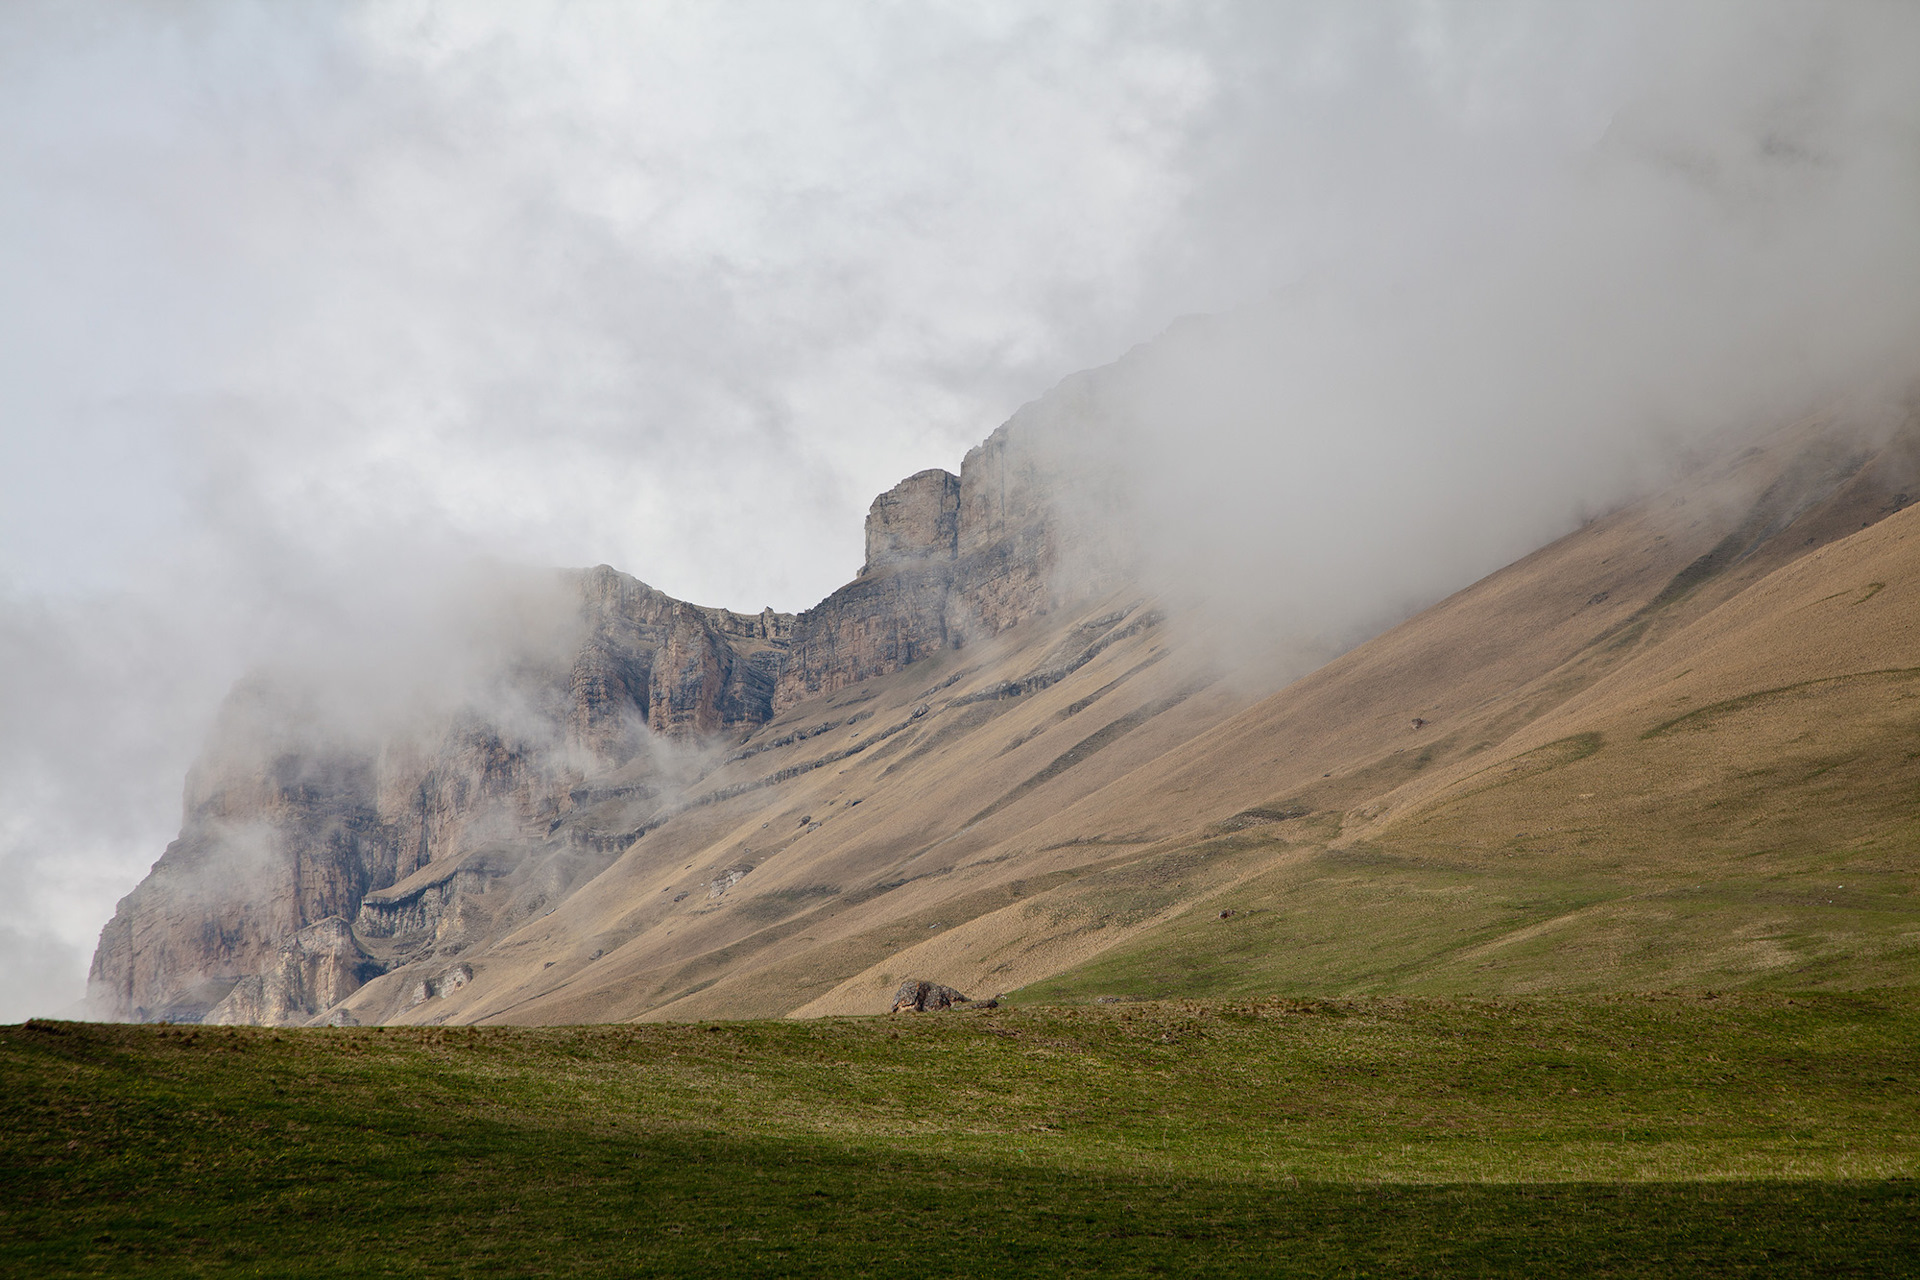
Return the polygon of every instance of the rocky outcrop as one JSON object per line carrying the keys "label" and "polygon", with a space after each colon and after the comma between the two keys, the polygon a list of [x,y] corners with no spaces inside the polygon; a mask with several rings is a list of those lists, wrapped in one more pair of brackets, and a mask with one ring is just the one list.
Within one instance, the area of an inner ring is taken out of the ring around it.
{"label": "rocky outcrop", "polygon": [[876,498],[866,520],[866,562],[859,577],[795,619],[773,704],[779,709],[903,667],[934,652],[994,634],[1053,608],[1111,590],[1131,571],[1136,555],[1114,510],[1124,503],[1111,463],[1102,463],[1087,436],[1093,413],[1074,384],[1029,408],[966,455],[958,478],[940,469],[918,473]]}
{"label": "rocky outcrop", "polygon": [[957,1004],[971,1003],[970,999],[952,987],[923,980],[907,979],[898,990],[889,1013],[938,1011],[948,1009]]}
{"label": "rocky outcrop", "polygon": [[475,899],[485,896],[496,882],[510,875],[518,863],[517,851],[509,849],[481,851],[459,859],[442,859],[393,886],[372,891],[363,898],[353,925],[362,937],[370,939],[427,939],[442,943],[468,922],[464,918]]}
{"label": "rocky outcrop", "polygon": [[861,572],[863,577],[889,565],[925,559],[952,559],[957,550],[961,486],[959,477],[942,469],[930,469],[913,475],[875,499],[866,518],[865,533],[866,562]]}
{"label": "rocky outcrop", "polygon": [[416,1006],[436,998],[445,998],[464,987],[473,980],[474,972],[469,964],[459,963],[431,976],[421,978],[414,982],[409,990],[408,1001],[409,1006]]}
{"label": "rocky outcrop", "polygon": [[276,964],[264,972],[243,977],[202,1019],[211,1024],[275,1025],[301,1022],[332,1007],[381,972],[381,966],[360,947],[347,922],[336,915],[296,931],[288,942],[279,949]]}
{"label": "rocky outcrop", "polygon": [[[378,733],[338,722],[326,696],[287,676],[250,680],[233,692],[188,787],[181,833],[104,929],[90,975],[89,1001],[103,1017],[282,1022],[307,1020],[382,967],[432,964],[546,909],[598,872],[647,827],[673,787],[659,770],[696,769],[704,746],[751,731],[789,705],[908,665],[1111,586],[1126,557],[1108,554],[1112,521],[1088,520],[1087,407],[1071,385],[1018,416],[966,456],[958,476],[935,468],[911,476],[874,500],[866,522],[866,561],[858,578],[803,615],[743,614],[681,602],[605,565],[566,576],[564,641],[510,646],[461,703]],[[569,826],[580,803],[601,806],[591,821]],[[605,798],[618,795],[624,808],[610,820]],[[662,740],[695,750],[656,752]]]}
{"label": "rocky outcrop", "polygon": [[[285,677],[249,679],[231,694],[187,786],[181,834],[106,925],[90,971],[89,1004],[104,1017],[196,1021],[204,1018],[292,1020],[325,988],[288,976],[288,949],[327,920],[352,921],[364,939],[404,939],[403,959],[445,942],[465,891],[530,859],[567,884],[606,861],[610,849],[553,853],[545,846],[588,774],[619,768],[654,737],[697,742],[767,720],[792,618],[771,611],[749,616],[686,604],[604,566],[568,576],[578,613],[569,623],[571,661],[534,651],[508,654],[466,706],[404,730],[371,737],[331,718],[324,697]],[[395,902],[380,895],[431,867],[425,883]]]}
{"label": "rocky outcrop", "polygon": [[351,917],[368,888],[393,878],[401,840],[377,807],[376,765],[362,753],[324,746],[299,750],[295,725],[304,709],[253,683],[230,696],[208,751],[189,777],[182,832],[106,925],[90,971],[89,996],[95,1008],[107,1016],[198,1022],[243,977],[277,966],[279,952],[299,930],[330,917]]}
{"label": "rocky outcrop", "polygon": [[770,718],[774,690],[794,618],[768,609],[754,616],[680,602],[604,564],[580,575],[587,633],[568,677],[574,741],[606,757],[625,758],[638,746],[640,729],[681,739],[752,727]]}

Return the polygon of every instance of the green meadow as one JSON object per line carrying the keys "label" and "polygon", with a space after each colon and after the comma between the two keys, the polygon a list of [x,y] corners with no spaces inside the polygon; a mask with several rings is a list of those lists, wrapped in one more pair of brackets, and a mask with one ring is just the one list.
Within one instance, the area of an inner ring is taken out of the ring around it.
{"label": "green meadow", "polygon": [[1920,1275],[1920,991],[1690,994],[1499,1000],[1388,998],[1001,1007],[916,1017],[560,1028],[272,1029],[35,1023],[0,1029],[0,1274],[28,1276],[1377,1275]]}

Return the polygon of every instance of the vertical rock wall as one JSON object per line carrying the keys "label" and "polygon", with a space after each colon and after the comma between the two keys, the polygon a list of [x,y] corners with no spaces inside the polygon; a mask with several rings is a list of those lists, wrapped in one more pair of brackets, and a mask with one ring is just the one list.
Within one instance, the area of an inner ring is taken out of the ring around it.
{"label": "vertical rock wall", "polygon": [[511,656],[473,704],[436,721],[370,739],[332,724],[314,698],[262,679],[236,687],[188,784],[181,833],[104,929],[90,972],[89,1001],[102,1016],[190,1021],[207,1016],[285,1021],[320,1012],[305,1005],[338,997],[363,960],[331,960],[313,973],[313,956],[338,952],[337,937],[303,933],[328,920],[353,921],[366,897],[422,870],[503,843],[532,851],[573,804],[572,794],[588,773],[617,767],[632,757],[647,733],[693,741],[754,726],[771,717],[775,680],[793,619],[770,611],[751,616],[688,605],[604,566],[573,575],[580,609],[570,662]]}
{"label": "vertical rock wall", "polygon": [[773,703],[777,709],[901,668],[933,652],[1004,630],[1061,603],[1109,591],[1134,563],[1116,508],[1120,501],[1116,467],[1101,457],[1093,426],[1101,417],[1085,386],[1071,381],[1000,428],[965,456],[959,477],[938,469],[915,474],[874,500],[866,521],[866,563],[859,577],[795,619]]}
{"label": "vertical rock wall", "polygon": [[[390,958],[434,956],[469,906],[461,898],[559,855],[551,847],[588,778],[619,771],[626,792],[645,791],[648,738],[704,743],[750,731],[789,704],[900,668],[1109,585],[1106,570],[1072,550],[1093,544],[1071,486],[1087,473],[1084,406],[1071,386],[1019,415],[967,455],[958,476],[936,468],[913,475],[875,499],[866,522],[866,562],[858,578],[803,615],[741,614],[683,603],[604,565],[569,576],[579,607],[565,643],[506,656],[465,707],[376,735],[329,728],[323,699],[257,680],[237,688],[189,785],[181,834],[104,928],[91,973],[90,999],[105,1017],[295,1022],[318,1013],[383,964],[360,941]],[[554,870],[555,884],[586,870]]]}
{"label": "vertical rock wall", "polygon": [[886,566],[925,559],[951,559],[956,553],[961,492],[960,478],[942,469],[929,469],[908,478],[874,499],[865,523],[866,562],[861,572],[864,577]]}

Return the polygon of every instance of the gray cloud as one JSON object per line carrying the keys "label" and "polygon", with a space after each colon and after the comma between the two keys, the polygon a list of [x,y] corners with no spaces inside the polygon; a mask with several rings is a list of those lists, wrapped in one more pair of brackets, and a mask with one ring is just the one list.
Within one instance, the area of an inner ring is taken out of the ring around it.
{"label": "gray cloud", "polygon": [[1896,401],[1915,334],[1915,21],[1901,8],[1764,5],[664,6],[13,4],[0,23],[0,400],[0,870],[9,886],[0,963],[25,1012],[73,997],[94,930],[172,834],[184,766],[234,676],[270,660],[407,674],[506,566],[612,562],[681,597],[743,609],[805,607],[856,569],[865,502],[905,473],[945,464],[1067,371],[1105,362],[1184,312],[1235,310],[1231,324],[1194,324],[1134,363],[1113,423],[1153,482],[1163,563],[1250,600],[1301,634],[1338,640],[1478,574],[1634,487],[1700,434],[1849,393],[1868,407]]}

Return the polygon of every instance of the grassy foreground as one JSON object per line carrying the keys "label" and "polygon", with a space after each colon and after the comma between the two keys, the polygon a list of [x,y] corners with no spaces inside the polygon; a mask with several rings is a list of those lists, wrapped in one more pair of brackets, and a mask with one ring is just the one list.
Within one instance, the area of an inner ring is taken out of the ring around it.
{"label": "grassy foreground", "polygon": [[24,1275],[981,1275],[985,1274],[1534,1275],[1920,1275],[1920,992],[1603,997],[1532,1001],[1370,1000],[1135,1004],[809,1022],[559,1028],[273,1030],[40,1023],[0,1030],[0,1273]]}

